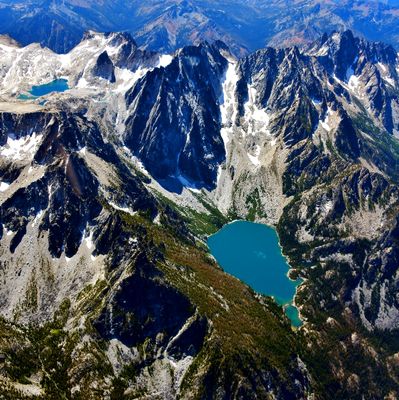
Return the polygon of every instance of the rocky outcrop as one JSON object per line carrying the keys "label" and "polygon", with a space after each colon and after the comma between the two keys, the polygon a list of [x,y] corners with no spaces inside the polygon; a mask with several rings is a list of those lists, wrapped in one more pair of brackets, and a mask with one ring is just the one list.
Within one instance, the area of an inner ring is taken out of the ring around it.
{"label": "rocky outcrop", "polygon": [[164,346],[182,329],[186,322],[193,314],[192,306],[189,300],[173,288],[162,282],[162,275],[148,259],[144,253],[138,255],[135,263],[136,267],[133,275],[123,281],[118,291],[113,295],[112,299],[94,325],[103,337],[109,339],[115,338],[129,347],[136,346],[146,340],[157,340],[158,346]]}
{"label": "rocky outcrop", "polygon": [[155,177],[159,179],[173,178],[190,183],[195,187],[214,188],[219,165],[225,158],[223,143],[220,134],[220,117],[218,105],[218,99],[221,93],[220,82],[227,63],[220,53],[216,45],[203,44],[197,47],[188,47],[181,50],[167,67],[157,69],[146,74],[125,96],[130,115],[127,120],[124,138],[125,143],[142,162],[148,171]]}
{"label": "rocky outcrop", "polygon": [[115,80],[114,66],[108,55],[106,51],[105,51],[99,55],[96,62],[95,66],[93,69],[93,73],[94,75],[102,78],[109,81],[109,82],[114,83],[116,79]]}

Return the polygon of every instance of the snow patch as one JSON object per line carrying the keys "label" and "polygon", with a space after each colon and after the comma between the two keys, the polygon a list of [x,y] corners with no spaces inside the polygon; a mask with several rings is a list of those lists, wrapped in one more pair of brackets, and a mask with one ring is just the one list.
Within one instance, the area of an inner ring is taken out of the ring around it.
{"label": "snow patch", "polygon": [[135,212],[131,209],[127,207],[121,207],[112,202],[109,202],[109,205],[113,207],[114,209],[125,212],[133,216],[137,214],[137,212]]}
{"label": "snow patch", "polygon": [[339,44],[340,40],[340,34],[341,33],[337,32],[333,34],[332,37],[332,41],[333,41],[337,44]]}
{"label": "snow patch", "polygon": [[34,133],[30,136],[28,135],[22,137],[18,139],[12,134],[9,135],[6,144],[3,148],[0,153],[1,155],[14,160],[21,160],[25,159],[28,154],[33,157],[37,150],[41,142],[43,135]]}
{"label": "snow patch", "polygon": [[358,89],[359,85],[359,78],[357,76],[353,75],[351,75],[348,81],[348,85],[351,90],[356,91]]}
{"label": "snow patch", "polygon": [[82,77],[83,78],[80,78],[76,86],[76,88],[82,89],[89,88],[89,83],[86,79]]}
{"label": "snow patch", "polygon": [[320,125],[328,132],[331,131],[331,128],[329,124],[329,118],[332,113],[332,111],[329,107],[326,113],[325,119],[322,121],[323,120],[319,120]]}
{"label": "snow patch", "polygon": [[255,149],[255,155],[248,153],[247,154],[250,160],[254,166],[259,166],[260,164],[259,156],[260,154],[261,149],[259,145],[257,145]]}
{"label": "snow patch", "polygon": [[376,64],[381,68],[383,72],[387,72],[388,70],[387,68],[383,63],[379,62]]}
{"label": "snow patch", "polygon": [[388,70],[387,66],[380,62],[377,63],[377,64],[379,68],[382,72],[381,77],[382,75],[383,80],[393,87],[397,87],[396,86],[395,82],[389,74],[389,70]]}
{"label": "snow patch", "polygon": [[314,55],[319,56],[324,56],[328,55],[329,51],[329,47],[326,45],[324,45],[324,46],[320,48],[320,50]]}
{"label": "snow patch", "polygon": [[255,135],[258,134],[264,134],[270,136],[270,130],[268,129],[270,118],[266,111],[264,109],[260,109],[256,104],[256,98],[257,90],[249,84],[248,86],[248,101],[244,105],[245,114],[244,117],[248,127],[247,130],[247,134]]}
{"label": "snow patch", "polygon": [[311,100],[314,106],[318,106],[322,104],[322,101],[315,98],[311,98]]}
{"label": "snow patch", "polygon": [[116,88],[113,92],[120,93],[125,93],[129,89],[140,79],[145,76],[149,69],[140,67],[134,72],[128,69],[115,68],[116,84]]}
{"label": "snow patch", "polygon": [[326,214],[328,214],[333,208],[333,203],[330,199],[330,201],[325,202],[322,208],[323,212]]}
{"label": "snow patch", "polygon": [[[356,76],[352,66],[350,67],[349,67],[346,73],[346,78],[347,86],[341,82],[342,84],[350,90],[352,91],[356,91],[358,89],[359,85],[359,77]],[[354,65],[357,61],[357,58],[354,62]]]}
{"label": "snow patch", "polygon": [[180,174],[181,175],[176,176],[176,177],[185,188],[187,188],[193,192],[197,193],[201,193],[201,190],[197,189],[196,185]]}
{"label": "snow patch", "polygon": [[88,236],[86,236],[84,240],[85,240],[86,245],[89,250],[91,250],[93,247],[94,246],[93,241],[93,232],[91,231]]}
{"label": "snow patch", "polygon": [[396,87],[395,82],[391,77],[387,76],[383,76],[383,78],[387,83],[393,87]]}
{"label": "snow patch", "polygon": [[[129,244],[136,244],[138,243],[138,239],[135,237],[136,238],[130,237],[128,240]],[[155,220],[158,216],[159,218],[159,213],[156,218],[154,220],[155,223]]]}
{"label": "snow patch", "polygon": [[171,55],[165,54],[167,55],[161,55],[159,59],[158,67],[164,67],[164,68],[168,66],[172,61],[173,60],[173,56]]}
{"label": "snow patch", "polygon": [[9,187],[11,185],[5,182],[1,182],[0,185],[0,192],[5,192]]}
{"label": "snow patch", "polygon": [[43,214],[43,210],[42,211],[41,209],[35,217],[32,223],[32,227],[35,227],[37,223],[38,223],[41,218]]}

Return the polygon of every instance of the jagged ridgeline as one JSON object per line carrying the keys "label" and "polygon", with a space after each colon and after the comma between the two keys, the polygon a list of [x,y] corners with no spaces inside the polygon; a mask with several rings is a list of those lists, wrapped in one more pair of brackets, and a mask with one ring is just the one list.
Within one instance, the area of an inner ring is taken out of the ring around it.
{"label": "jagged ridgeline", "polygon": [[[305,50],[267,48],[237,60],[222,42],[185,47],[170,55],[141,50],[128,34],[89,32],[71,52],[61,55],[35,44],[24,47],[4,36],[0,42],[0,398],[81,399],[378,399],[399,397],[399,303],[398,292],[399,238],[398,197],[399,163],[399,60],[392,46],[357,39],[348,31],[323,37]],[[236,217],[276,226],[284,254],[290,259],[290,276],[303,278],[295,299],[304,323],[300,330],[293,329],[283,311],[272,299],[258,294],[221,270],[207,250],[206,237]]]}

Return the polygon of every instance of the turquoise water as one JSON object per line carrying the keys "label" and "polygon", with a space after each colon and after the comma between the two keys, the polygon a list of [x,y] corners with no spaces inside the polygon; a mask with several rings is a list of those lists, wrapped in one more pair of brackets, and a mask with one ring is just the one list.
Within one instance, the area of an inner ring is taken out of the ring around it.
{"label": "turquoise water", "polygon": [[18,98],[22,100],[29,100],[37,98],[55,92],[63,92],[69,89],[68,82],[66,79],[57,79],[53,81],[42,85],[37,85],[32,86],[31,90],[29,90],[29,94],[21,94]]}
{"label": "turquoise water", "polygon": [[300,326],[301,322],[298,315],[298,311],[292,304],[298,282],[291,281],[286,275],[290,267],[281,252],[276,231],[265,225],[242,221],[238,221],[227,225],[208,239],[208,245],[212,254],[224,270],[252,287],[255,291],[268,296],[273,296],[277,302],[285,307],[286,314],[290,319],[293,326]]}

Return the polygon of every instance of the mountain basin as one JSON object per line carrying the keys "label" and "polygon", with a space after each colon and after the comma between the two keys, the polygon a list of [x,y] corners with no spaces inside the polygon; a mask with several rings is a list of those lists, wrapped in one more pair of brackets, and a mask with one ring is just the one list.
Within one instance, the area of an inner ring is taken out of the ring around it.
{"label": "mountain basin", "polygon": [[296,288],[301,281],[291,281],[287,275],[290,267],[281,251],[276,231],[272,228],[262,224],[243,221],[237,221],[226,225],[219,231],[208,238],[208,246],[212,254],[224,271],[236,277],[248,285],[257,292],[274,298],[278,304],[282,305],[293,326],[298,327],[302,324],[298,311],[293,304]]}
{"label": "mountain basin", "polygon": [[69,89],[68,81],[65,79],[57,79],[45,84],[32,86],[28,93],[30,94],[21,94],[18,98],[21,100],[30,100],[35,99],[39,97],[47,95],[54,92],[63,92]]}

